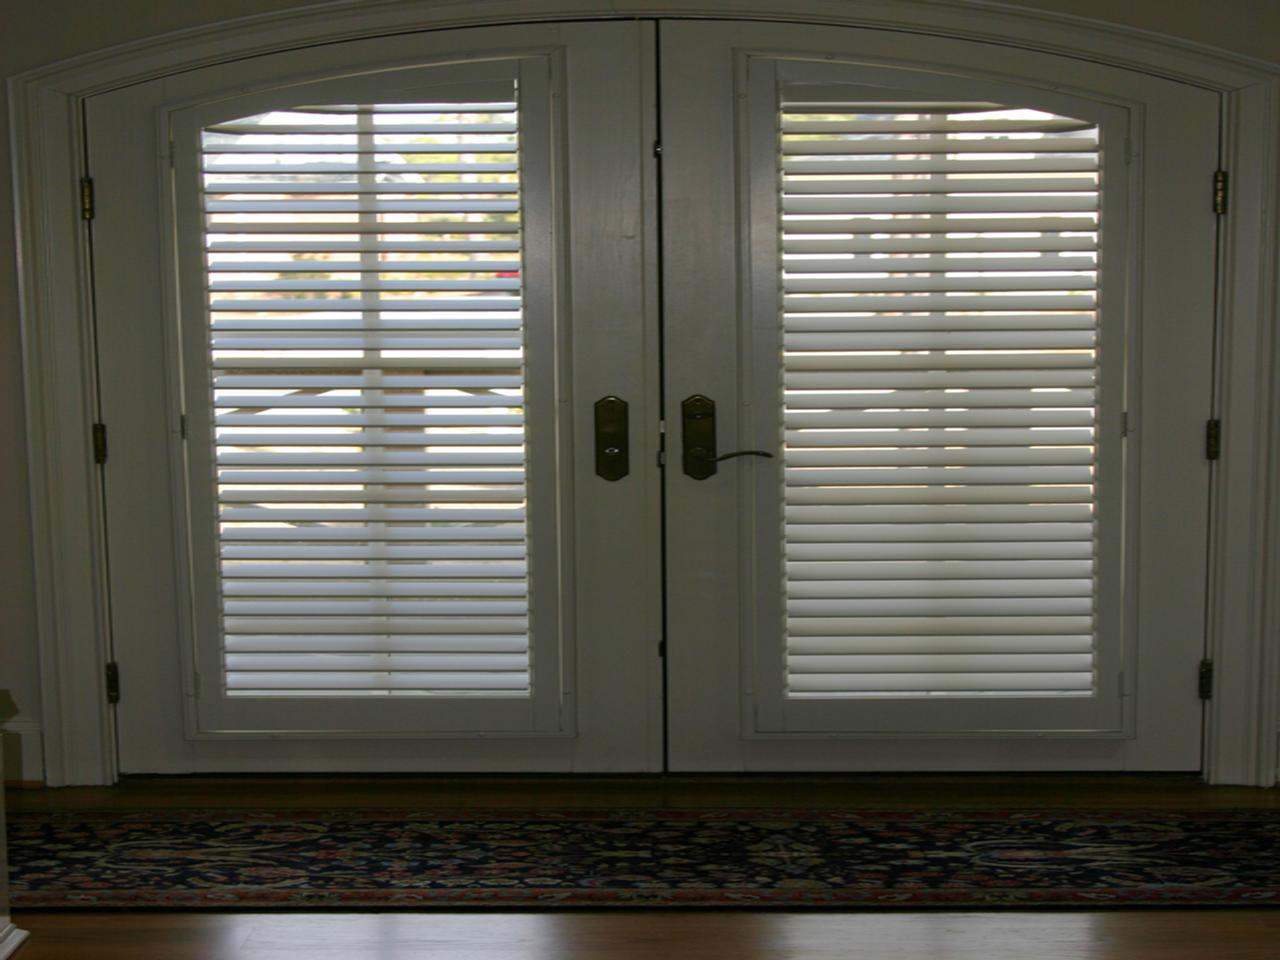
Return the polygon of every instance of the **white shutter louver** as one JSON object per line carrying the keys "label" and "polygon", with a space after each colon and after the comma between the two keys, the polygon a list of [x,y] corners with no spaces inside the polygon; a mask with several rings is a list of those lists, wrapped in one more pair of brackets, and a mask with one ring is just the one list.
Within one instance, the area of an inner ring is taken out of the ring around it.
{"label": "white shutter louver", "polygon": [[787,695],[792,698],[939,696],[1088,696],[1095,690],[1096,312],[1100,147],[1095,123],[989,102],[784,102],[780,134]]}
{"label": "white shutter louver", "polygon": [[233,696],[530,696],[531,690],[528,625],[518,115],[513,83],[510,101],[301,106],[208,126],[202,133],[203,196],[226,694]]}

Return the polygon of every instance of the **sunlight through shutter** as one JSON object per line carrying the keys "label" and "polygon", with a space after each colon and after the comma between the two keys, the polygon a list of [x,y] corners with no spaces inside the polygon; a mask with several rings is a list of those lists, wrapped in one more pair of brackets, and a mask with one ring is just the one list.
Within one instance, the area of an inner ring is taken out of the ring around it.
{"label": "sunlight through shutter", "polygon": [[1100,161],[1098,127],[1087,121],[992,103],[932,102],[783,103],[780,140],[783,319],[787,685],[791,697],[890,696],[1090,695],[1094,691],[1096,308]]}
{"label": "sunlight through shutter", "polygon": [[203,189],[226,688],[229,695],[311,696],[436,695],[530,696],[528,629],[519,155],[514,84],[507,101],[308,106],[270,112],[208,127],[202,132]]}

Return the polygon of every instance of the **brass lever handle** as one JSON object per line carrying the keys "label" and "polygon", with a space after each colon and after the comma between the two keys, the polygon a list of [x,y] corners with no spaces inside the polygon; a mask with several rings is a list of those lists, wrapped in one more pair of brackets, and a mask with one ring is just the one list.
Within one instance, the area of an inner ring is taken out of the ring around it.
{"label": "brass lever handle", "polygon": [[699,393],[685,399],[681,404],[683,469],[685,474],[693,479],[702,480],[714,475],[717,471],[716,464],[721,461],[746,456],[773,458],[774,454],[763,450],[740,450],[717,456],[716,451],[715,418],[715,402]]}

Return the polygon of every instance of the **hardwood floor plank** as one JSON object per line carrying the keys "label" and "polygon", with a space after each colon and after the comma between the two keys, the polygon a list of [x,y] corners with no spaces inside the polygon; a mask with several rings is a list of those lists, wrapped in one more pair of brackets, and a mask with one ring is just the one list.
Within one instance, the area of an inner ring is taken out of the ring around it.
{"label": "hardwood floor plank", "polygon": [[785,960],[1029,960],[1275,960],[1280,934],[1280,910],[1162,910],[1100,912],[1078,911],[978,913],[925,912],[795,913],[715,911],[647,911],[528,913],[320,914],[22,913],[15,919],[33,933],[19,960],[376,960],[419,958],[461,960]]}

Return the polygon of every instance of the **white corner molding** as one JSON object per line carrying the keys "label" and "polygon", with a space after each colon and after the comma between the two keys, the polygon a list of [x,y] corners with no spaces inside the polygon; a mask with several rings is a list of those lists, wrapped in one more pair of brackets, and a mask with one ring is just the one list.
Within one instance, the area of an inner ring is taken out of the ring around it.
{"label": "white corner molding", "polygon": [[0,917],[0,960],[11,956],[29,936],[28,932],[7,921]]}
{"label": "white corner molding", "polygon": [[102,667],[108,658],[101,503],[89,439],[94,416],[92,342],[78,195],[81,104],[92,94],[203,66],[313,45],[398,33],[506,23],[611,17],[687,17],[766,20],[908,31],[1058,54],[1182,81],[1220,92],[1225,104],[1225,165],[1231,174],[1232,208],[1223,221],[1218,406],[1224,429],[1223,457],[1217,464],[1207,647],[1216,664],[1216,694],[1207,711],[1205,776],[1212,783],[1274,785],[1280,712],[1280,408],[1276,286],[1280,265],[1277,217],[1280,67],[1184,41],[1068,16],[1030,11],[977,0],[655,0],[601,4],[595,0],[341,0],[149,38],[20,74],[9,81],[38,610],[46,781],[49,785],[110,783],[116,775],[111,712],[103,696]]}

